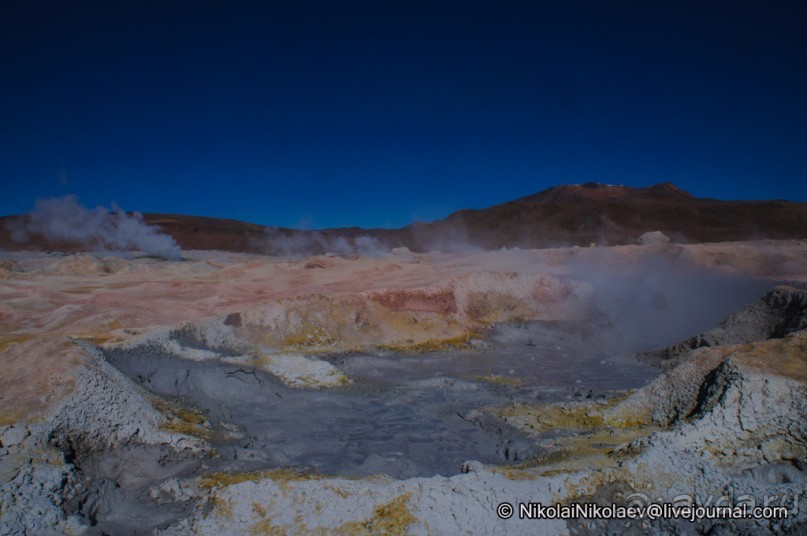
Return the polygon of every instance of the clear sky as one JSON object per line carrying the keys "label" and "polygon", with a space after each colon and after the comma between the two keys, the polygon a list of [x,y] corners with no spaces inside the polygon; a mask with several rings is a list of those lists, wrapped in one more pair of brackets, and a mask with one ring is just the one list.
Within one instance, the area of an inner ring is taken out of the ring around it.
{"label": "clear sky", "polygon": [[730,199],[807,199],[807,2],[724,0],[560,1],[386,0],[142,1],[4,0],[0,12],[0,214],[29,212],[36,199],[74,193],[89,207],[114,201],[128,210],[228,217],[263,224],[315,228],[339,226],[394,226],[440,218],[459,208],[480,208],[527,195],[556,184],[594,181],[642,186],[669,180],[696,195]]}

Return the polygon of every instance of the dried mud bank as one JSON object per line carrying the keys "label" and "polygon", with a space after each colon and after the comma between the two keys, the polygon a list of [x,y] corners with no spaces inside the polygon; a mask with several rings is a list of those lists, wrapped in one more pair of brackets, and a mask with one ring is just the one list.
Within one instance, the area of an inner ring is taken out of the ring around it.
{"label": "dried mud bank", "polygon": [[400,351],[428,351],[447,346],[462,346],[477,338],[484,329],[494,323],[524,320],[562,321],[580,318],[591,291],[583,284],[543,274],[523,274],[512,272],[477,271],[472,274],[449,278],[446,282],[425,287],[382,289],[367,292],[311,295],[287,298],[251,306],[239,312],[205,322],[196,322],[184,326],[181,332],[172,334],[172,338],[183,337],[191,343],[232,352],[249,352],[261,347],[266,353],[303,352],[309,355],[351,351],[383,350]]}
{"label": "dried mud bank", "polygon": [[[524,320],[565,321],[587,315],[597,286],[569,276],[481,270],[482,258],[460,260],[440,277],[417,278],[409,271],[410,285],[395,287],[384,274],[408,270],[402,261],[394,269],[381,261],[368,269],[383,281],[370,290],[332,289],[304,278],[298,293],[254,298],[255,283],[235,289],[229,302],[206,292],[211,281],[250,280],[266,265],[177,263],[180,281],[137,283],[145,272],[161,270],[157,265],[122,262],[119,271],[105,273],[106,294],[85,292],[86,275],[75,276],[74,269],[97,269],[82,261],[44,288],[32,277],[33,261],[17,261],[8,272],[0,320],[13,327],[1,341],[3,355],[68,355],[65,389],[48,396],[48,407],[37,417],[0,425],[0,534],[252,533],[259,534],[489,533],[494,534],[627,533],[804,533],[805,517],[802,494],[806,494],[807,341],[803,290],[781,286],[714,329],[654,355],[666,371],[646,386],[617,393],[580,388],[569,392],[571,401],[523,396],[541,375],[476,371],[453,385],[478,389],[483,382],[512,398],[510,403],[495,400],[469,417],[479,422],[501,422],[525,439],[530,455],[514,464],[468,460],[460,474],[427,477],[333,476],[261,458],[261,451],[240,450],[237,460],[218,446],[244,431],[226,427],[201,405],[151,390],[144,370],[127,369],[120,360],[151,347],[155,358],[187,362],[186,370],[225,365],[268,384],[283,396],[323,396],[363,388],[362,364],[403,350],[486,349],[500,342],[538,351],[556,343],[555,331],[523,329]],[[788,520],[573,522],[556,520],[498,519],[495,508],[502,502],[572,502],[680,501],[697,496],[697,501],[769,501],[789,507]],[[49,332],[47,340],[14,325],[14,313],[27,308],[50,313],[40,324]],[[150,304],[136,301],[139,292],[161,295],[176,284],[180,299]],[[305,271],[338,271],[348,260],[327,258]],[[802,253],[789,253],[791,271],[776,277],[794,279]],[[38,293],[60,307],[37,304],[17,292]],[[580,348],[562,348],[558,357],[572,362]],[[513,323],[484,337],[484,329],[499,322]],[[288,270],[292,280],[301,273],[284,265],[271,270]],[[726,259],[717,246],[707,259]],[[645,296],[653,305],[664,302],[652,294]],[[589,254],[577,249],[560,257]],[[681,248],[680,257],[698,249]],[[603,360],[603,371],[617,366]]]}
{"label": "dried mud bank", "polygon": [[[200,438],[166,431],[167,417],[154,408],[147,393],[133,384],[106,361],[96,347],[81,341],[73,341],[87,353],[84,363],[76,375],[74,393],[41,422],[19,423],[0,429],[2,481],[0,488],[0,534],[102,534],[96,525],[102,517],[104,532],[117,533],[117,528],[137,526],[147,532],[159,525],[178,519],[178,512],[162,511],[156,503],[150,505],[136,499],[142,492],[141,485],[150,468],[154,474],[167,478],[171,469],[169,461],[203,459],[211,454],[209,447]],[[133,459],[117,458],[108,454],[124,451],[137,452],[145,449],[157,449],[162,453],[160,467],[149,468]]]}

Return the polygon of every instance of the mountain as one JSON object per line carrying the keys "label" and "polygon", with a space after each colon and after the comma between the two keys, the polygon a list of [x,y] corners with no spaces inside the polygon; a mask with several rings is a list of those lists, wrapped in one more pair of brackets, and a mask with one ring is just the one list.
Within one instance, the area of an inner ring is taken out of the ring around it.
{"label": "mountain", "polygon": [[[310,231],[268,227],[232,220],[180,215],[144,214],[144,222],[160,227],[186,249],[213,249],[244,252],[283,254],[362,251],[368,248],[383,248],[405,246],[414,251],[449,250],[470,246],[492,249],[507,247],[535,248],[591,244],[606,245],[634,244],[644,232],[661,230],[675,242],[713,242],[764,239],[807,238],[807,204],[781,200],[761,201],[724,201],[708,198],[697,198],[670,183],[662,183],[643,188],[593,183],[556,186],[516,200],[478,210],[460,210],[441,220],[427,223],[417,222],[400,229],[367,229],[353,228]],[[13,242],[8,229],[24,220],[25,216],[0,217],[0,249],[81,249],[81,245],[50,242],[40,235],[31,236],[25,244]]]}
{"label": "mountain", "polygon": [[479,210],[461,210],[450,215],[445,219],[426,224],[416,224],[397,231],[401,241],[421,249],[430,241],[442,237],[466,238],[474,244],[484,248],[515,247],[529,248],[591,244],[608,245],[634,244],[644,232],[661,230],[675,242],[714,242],[773,238],[807,238],[807,204],[784,201],[725,201],[697,198],[670,183],[663,183],[644,188],[587,183],[557,186],[513,201]]}

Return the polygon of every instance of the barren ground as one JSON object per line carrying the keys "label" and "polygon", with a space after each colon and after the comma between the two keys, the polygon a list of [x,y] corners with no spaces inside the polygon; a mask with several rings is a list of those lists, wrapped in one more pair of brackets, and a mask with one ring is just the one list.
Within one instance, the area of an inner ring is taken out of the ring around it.
{"label": "barren ground", "polygon": [[[0,258],[0,533],[133,531],[132,519],[151,514],[142,527],[166,532],[343,533],[540,533],[654,530],[668,532],[803,530],[805,514],[794,511],[788,522],[610,523],[498,519],[494,508],[501,502],[595,500],[615,503],[634,493],[667,500],[695,491],[723,495],[727,486],[751,496],[772,495],[791,500],[805,490],[805,377],[804,285],[807,281],[807,244],[791,240],[683,245],[521,250],[458,254],[395,254],[377,258],[321,256],[296,261],[236,253],[185,251],[182,261],[76,254],[13,253]],[[187,391],[162,391],[159,382],[143,378],[145,354],[187,362],[235,365],[291,399],[363,389],[373,369],[407,380],[402,404],[417,405],[435,384],[395,369],[396,358],[457,378],[453,388],[490,383],[501,390],[470,418],[481,426],[494,421],[512,431],[513,442],[530,440],[534,449],[526,459],[474,462],[455,474],[425,475],[419,469],[391,478],[381,462],[366,463],[357,475],[303,471],[272,458],[272,435],[246,466],[217,467],[215,450],[249,428],[215,416]],[[636,376],[586,395],[587,383],[564,397],[545,396],[550,382],[535,368],[495,369],[495,351],[539,358],[545,346],[545,363],[568,361],[595,349],[615,360],[608,367],[635,366]],[[658,350],[708,330],[776,285],[788,285],[716,332],[666,352]],[[477,354],[491,360],[490,370],[459,362],[456,368],[475,369],[472,378],[432,363]],[[161,508],[120,513],[112,496],[127,492]],[[128,476],[115,452],[136,457],[137,474]],[[656,380],[636,383],[644,366],[659,366]],[[119,492],[105,491],[95,473],[114,483]],[[164,468],[148,470],[150,448]],[[559,340],[578,342],[560,351]],[[637,362],[632,354],[653,349]],[[433,356],[425,366],[417,356]]]}

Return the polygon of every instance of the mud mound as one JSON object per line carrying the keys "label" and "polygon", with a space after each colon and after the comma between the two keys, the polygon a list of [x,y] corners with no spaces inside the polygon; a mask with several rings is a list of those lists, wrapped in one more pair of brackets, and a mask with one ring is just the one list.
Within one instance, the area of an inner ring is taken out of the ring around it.
{"label": "mud mound", "polygon": [[671,346],[653,356],[663,361],[666,367],[670,367],[684,360],[695,350],[699,348],[745,343],[783,337],[807,327],[807,290],[784,286],[779,286],[769,291],[758,301],[733,314],[713,329]]}

